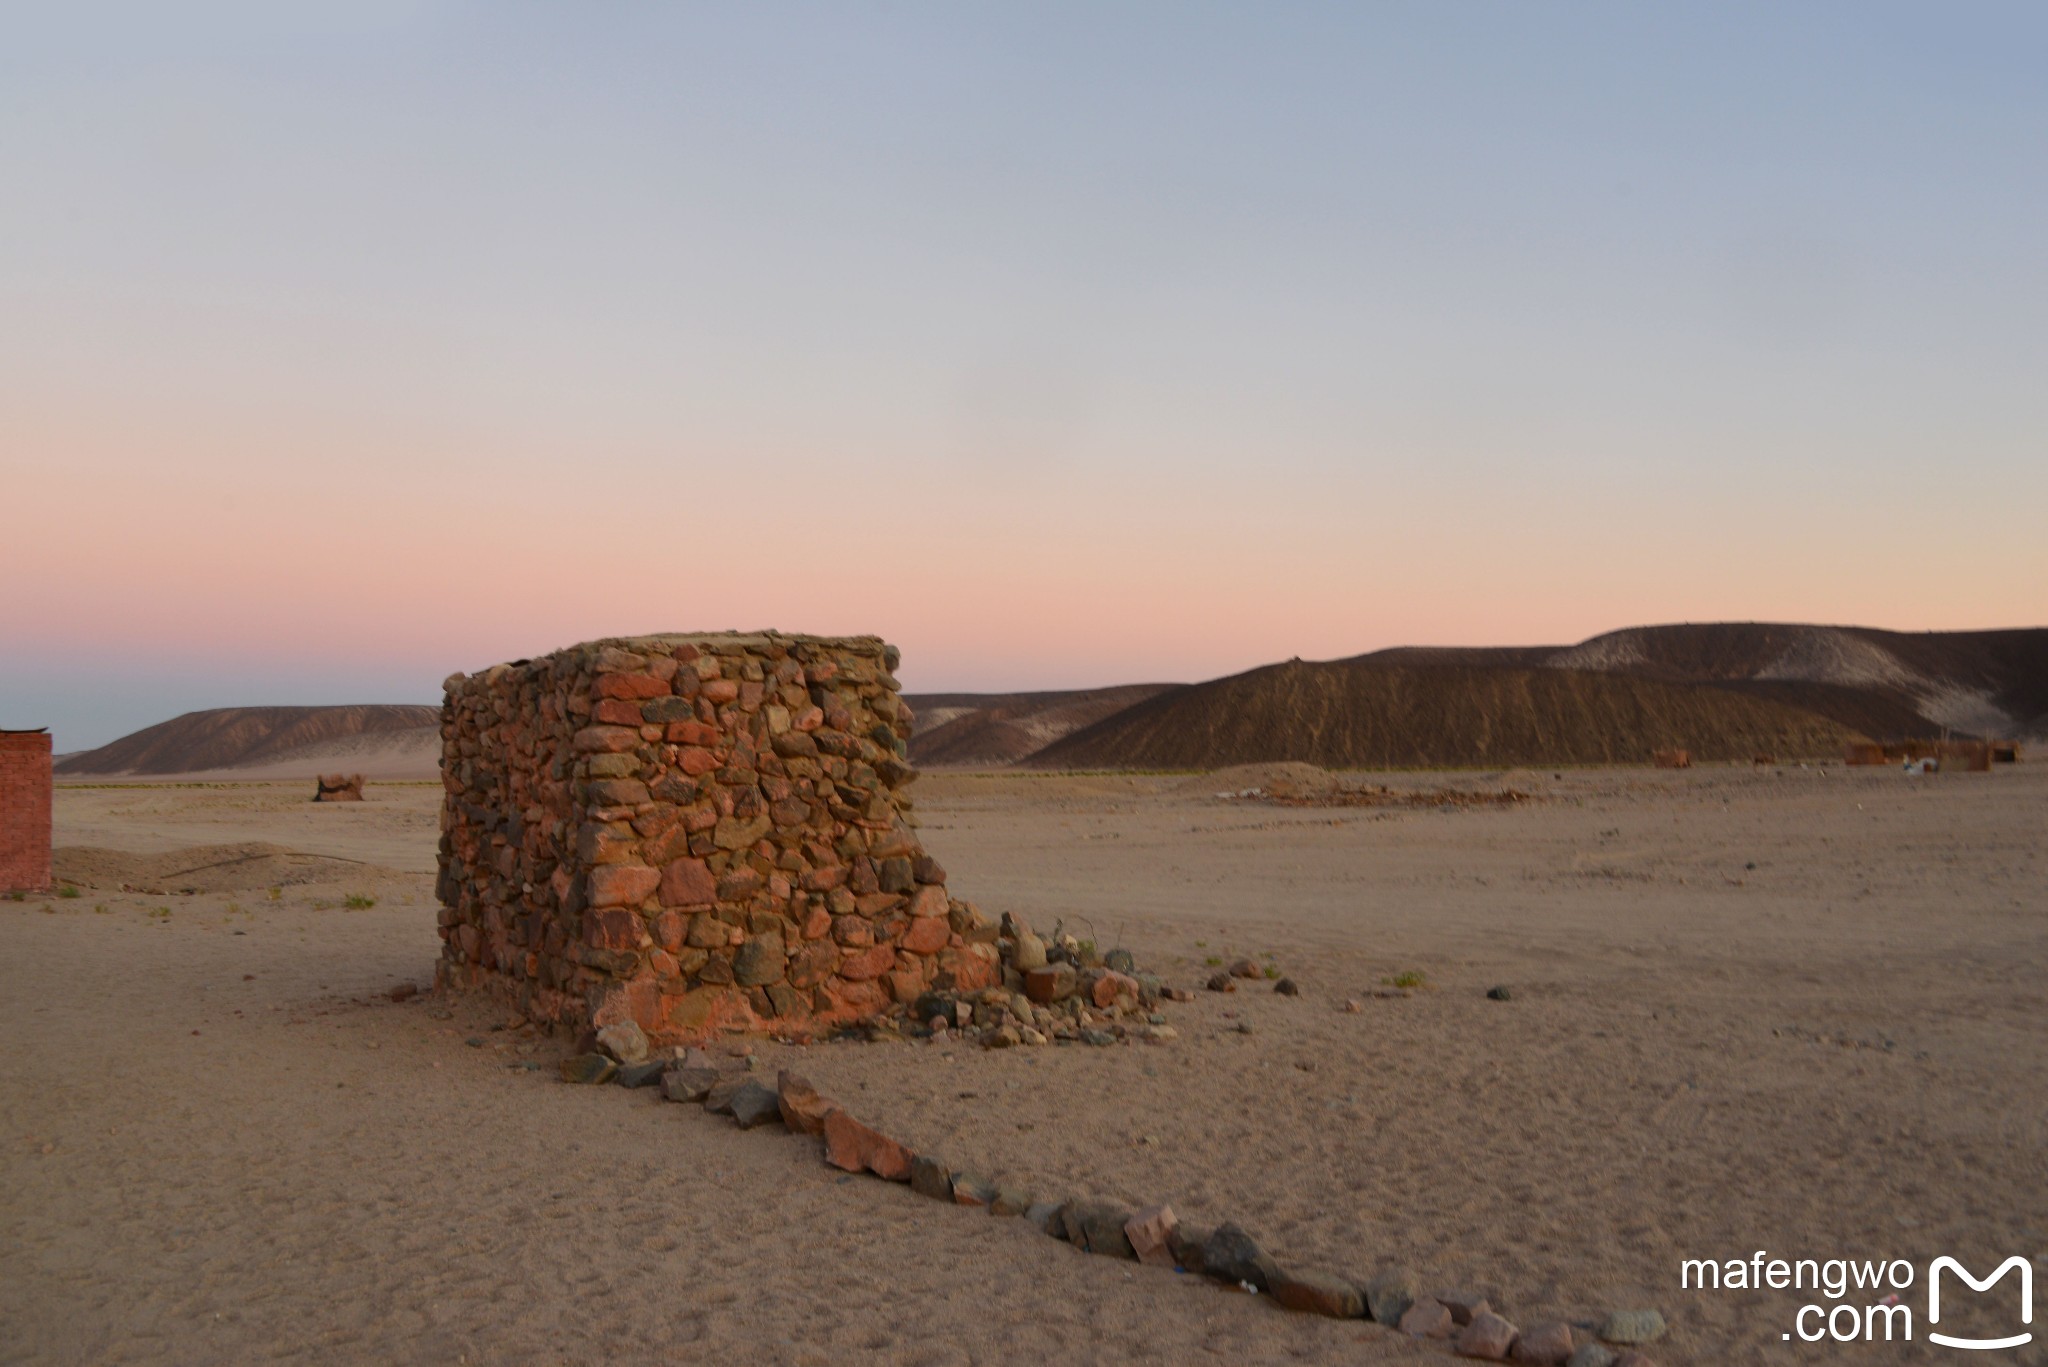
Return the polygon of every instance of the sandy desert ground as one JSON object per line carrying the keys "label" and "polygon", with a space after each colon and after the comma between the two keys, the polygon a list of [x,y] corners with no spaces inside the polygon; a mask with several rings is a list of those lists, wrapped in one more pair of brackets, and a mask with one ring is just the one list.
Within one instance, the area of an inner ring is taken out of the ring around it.
{"label": "sandy desert ground", "polygon": [[[1221,799],[1189,777],[929,776],[917,789],[927,845],[983,908],[1084,925],[1175,982],[1198,987],[1215,959],[1266,955],[1303,988],[1288,999],[1260,984],[1167,1007],[1176,1042],[987,1052],[925,1043],[758,1047],[760,1067],[795,1066],[876,1126],[952,1162],[1054,1194],[1171,1203],[1185,1221],[1240,1221],[1280,1260],[1364,1278],[1388,1264],[1484,1292],[1520,1324],[1654,1305],[1673,1325],[1651,1354],[1662,1363],[1992,1361],[1928,1346],[1785,1342],[1805,1293],[1681,1291],[1681,1258],[1960,1258],[1981,1270],[2015,1252],[2048,1273],[2048,768],[1910,779],[1892,770],[1571,771],[1506,776],[1541,799],[1512,809],[1294,809]],[[381,785],[362,806],[313,807],[293,785],[60,787],[57,836],[61,869],[102,885],[0,908],[0,1358],[9,1363],[1013,1363],[1450,1361],[1446,1351],[1368,1324],[1302,1317],[1187,1276],[1086,1256],[1029,1228],[824,1167],[816,1141],[732,1124],[642,1092],[561,1085],[550,1067],[566,1050],[476,1001],[387,995],[431,976],[436,785]],[[1470,774],[1389,776],[1396,787],[1500,782]],[[140,876],[192,893],[119,891]]]}

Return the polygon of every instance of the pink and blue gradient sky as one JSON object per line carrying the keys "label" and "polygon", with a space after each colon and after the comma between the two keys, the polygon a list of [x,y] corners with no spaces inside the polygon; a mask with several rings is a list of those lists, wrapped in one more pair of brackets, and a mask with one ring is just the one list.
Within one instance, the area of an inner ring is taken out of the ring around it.
{"label": "pink and blue gradient sky", "polygon": [[391,2],[338,6],[14,6],[0,24],[0,726],[48,724],[74,750],[194,707],[277,702],[435,701],[444,674],[606,633],[730,626],[881,633],[900,643],[913,690],[1046,687],[1212,676],[1283,656],[1332,657],[1392,644],[1564,641],[1643,621],[1767,618],[1924,629],[2032,625],[2047,619],[2048,13],[2034,5],[910,4],[587,6]]}

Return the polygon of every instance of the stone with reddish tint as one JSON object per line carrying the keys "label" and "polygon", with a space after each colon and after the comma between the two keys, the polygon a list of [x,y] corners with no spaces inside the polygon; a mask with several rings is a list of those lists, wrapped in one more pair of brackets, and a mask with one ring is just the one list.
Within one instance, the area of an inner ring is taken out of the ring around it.
{"label": "stone with reddish tint", "polygon": [[1132,978],[1112,970],[1105,970],[1094,981],[1090,989],[1090,999],[1097,1009],[1106,1010],[1119,1007],[1135,1007],[1139,994],[1139,984]]}
{"label": "stone with reddish tint", "polygon": [[1401,1317],[1397,1327],[1403,1334],[1434,1339],[1448,1339],[1456,1328],[1450,1308],[1434,1298],[1425,1297],[1415,1301]]}
{"label": "stone with reddish tint", "polygon": [[1024,973],[1024,991],[1033,1002],[1049,1005],[1072,997],[1077,989],[1077,976],[1071,964],[1062,962],[1047,964]]}
{"label": "stone with reddish tint", "polygon": [[1349,1282],[1331,1275],[1313,1271],[1296,1273],[1282,1269],[1272,1284],[1271,1293],[1277,1302],[1289,1310],[1343,1319],[1362,1318],[1365,1314],[1365,1299],[1361,1291]]}
{"label": "stone with reddish tint", "polygon": [[837,971],[839,976],[851,982],[860,982],[874,979],[893,968],[895,961],[895,952],[892,946],[878,945],[858,953],[847,954],[841,960]]}
{"label": "stone with reddish tint", "polygon": [[591,947],[613,951],[631,951],[639,947],[644,925],[637,913],[625,907],[596,908],[586,913],[584,920],[584,939]]}
{"label": "stone with reddish tint", "polygon": [[809,1134],[821,1134],[826,1116],[837,1107],[835,1103],[821,1096],[809,1081],[787,1069],[778,1073],[777,1095],[783,1121],[791,1131]]}
{"label": "stone with reddish tint", "polygon": [[1459,1356],[1484,1360],[1501,1361],[1506,1359],[1518,1334],[1516,1327],[1501,1316],[1488,1311],[1477,1314],[1457,1335],[1452,1346]]}
{"label": "stone with reddish tint", "polygon": [[656,891],[662,878],[659,871],[642,865],[628,864],[612,864],[593,867],[588,874],[588,900],[591,907],[637,906]]}
{"label": "stone with reddish tint", "polygon": [[857,1121],[842,1110],[834,1110],[825,1117],[823,1131],[826,1142],[826,1162],[848,1172],[866,1171],[890,1181],[909,1181],[914,1156],[911,1151]]}
{"label": "stone with reddish tint", "polygon": [[1563,1367],[1574,1351],[1574,1341],[1571,1326],[1560,1322],[1545,1322],[1523,1331],[1516,1340],[1510,1356],[1513,1361],[1531,1364],[1535,1367]]}
{"label": "stone with reddish tint", "polygon": [[1248,979],[1257,979],[1263,975],[1260,967],[1254,960],[1247,958],[1241,958],[1229,966],[1228,973],[1234,977]]}
{"label": "stone with reddish tint", "polygon": [[1172,1236],[1179,1222],[1170,1205],[1158,1205],[1141,1210],[1127,1221],[1124,1227],[1125,1235],[1138,1261],[1151,1266],[1173,1267],[1177,1264],[1172,1249]]}
{"label": "stone with reddish tint", "polygon": [[600,698],[643,700],[670,694],[670,686],[667,680],[645,673],[599,675],[592,690]]}
{"label": "stone with reddish tint", "polygon": [[581,753],[619,753],[637,748],[641,740],[638,728],[609,725],[594,725],[578,731],[572,739],[572,748]]}
{"label": "stone with reddish tint", "polygon": [[948,944],[952,932],[949,923],[942,917],[928,917],[914,920],[899,942],[900,948],[909,952],[921,954],[933,954]]}
{"label": "stone with reddish tint", "polygon": [[716,898],[716,880],[703,859],[685,857],[671,861],[661,869],[658,887],[659,899],[664,906],[699,906],[712,904]]}
{"label": "stone with reddish tint", "polygon": [[952,1201],[958,1205],[979,1208],[988,1208],[995,1199],[996,1191],[994,1184],[974,1174],[961,1173],[953,1175],[951,1183]]}

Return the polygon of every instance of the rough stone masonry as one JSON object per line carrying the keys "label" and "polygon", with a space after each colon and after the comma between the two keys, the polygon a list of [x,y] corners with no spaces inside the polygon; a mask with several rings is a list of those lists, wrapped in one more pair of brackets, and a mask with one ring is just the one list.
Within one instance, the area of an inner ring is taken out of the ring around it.
{"label": "rough stone masonry", "polygon": [[52,816],[52,737],[45,731],[0,731],[0,892],[48,890],[51,886]]}
{"label": "rough stone masonry", "polygon": [[727,1030],[762,1030],[794,1038],[885,1015],[934,991],[969,993],[1002,981],[996,925],[946,891],[944,870],[924,852],[910,822],[909,709],[899,698],[896,649],[875,637],[817,637],[767,631],[610,638],[445,681],[438,982],[493,990],[531,1020],[575,1030],[632,1020],[657,1044],[690,1043]]}

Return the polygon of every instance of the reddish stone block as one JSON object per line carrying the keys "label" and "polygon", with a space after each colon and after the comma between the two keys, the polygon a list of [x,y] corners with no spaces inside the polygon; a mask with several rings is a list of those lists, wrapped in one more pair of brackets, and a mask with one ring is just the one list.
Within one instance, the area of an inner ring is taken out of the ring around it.
{"label": "reddish stone block", "polygon": [[858,1122],[842,1110],[832,1110],[823,1117],[822,1130],[826,1143],[826,1162],[847,1172],[870,1172],[886,1180],[908,1182],[914,1155],[910,1150]]}
{"label": "reddish stone block", "polygon": [[919,887],[911,897],[908,907],[909,914],[914,918],[945,918],[949,911],[948,896],[943,885],[927,884]]}
{"label": "reddish stone block", "polygon": [[601,865],[588,873],[588,901],[592,907],[637,906],[656,891],[662,877],[660,871],[642,865],[628,864]]}
{"label": "reddish stone block", "polygon": [[1124,1224],[1125,1235],[1139,1261],[1147,1265],[1172,1268],[1178,1264],[1171,1249],[1172,1236],[1178,1225],[1177,1217],[1167,1204],[1141,1210]]}
{"label": "reddish stone block", "polygon": [[859,982],[878,978],[895,967],[895,950],[889,945],[875,945],[863,951],[848,954],[842,958],[837,971],[839,976],[851,982]]}
{"label": "reddish stone block", "polygon": [[717,728],[698,721],[678,721],[667,725],[666,738],[669,742],[699,747],[713,747],[720,741],[721,735]]}
{"label": "reddish stone block", "polygon": [[716,881],[704,859],[684,857],[663,865],[658,877],[658,895],[662,905],[679,907],[708,905],[716,901]]}
{"label": "reddish stone block", "polygon": [[630,674],[606,674],[598,676],[593,686],[593,693],[600,699],[644,700],[669,694],[671,690],[668,681],[652,674],[634,673]]}
{"label": "reddish stone block", "polygon": [[617,951],[630,951],[638,948],[642,932],[642,922],[636,913],[623,908],[607,908],[589,911],[584,918],[585,939],[593,947]]}
{"label": "reddish stone block", "polygon": [[1504,1318],[1489,1311],[1475,1314],[1470,1323],[1459,1332],[1454,1341],[1454,1351],[1460,1356],[1496,1361],[1505,1360],[1518,1334],[1516,1327]]}
{"label": "reddish stone block", "polygon": [[778,1076],[777,1100],[784,1123],[793,1132],[821,1135],[827,1115],[838,1109],[836,1103],[819,1095],[813,1085],[799,1075],[783,1069]]}
{"label": "reddish stone block", "polygon": [[1548,1322],[1523,1331],[1516,1340],[1510,1354],[1512,1361],[1531,1364],[1535,1367],[1562,1367],[1572,1355],[1575,1345],[1572,1331],[1569,1325],[1559,1322]]}
{"label": "reddish stone block", "polygon": [[709,749],[693,746],[682,748],[678,756],[677,765],[686,774],[695,777],[715,771],[719,766],[718,756]]}
{"label": "reddish stone block", "polygon": [[652,933],[657,944],[667,953],[674,954],[682,950],[689,920],[678,911],[665,910],[653,920]]}
{"label": "reddish stone block", "polygon": [[615,699],[606,699],[594,704],[591,714],[593,721],[606,724],[639,727],[642,723],[639,703]]}
{"label": "reddish stone block", "polygon": [[1441,1302],[1424,1296],[1416,1301],[1401,1315],[1398,1324],[1399,1331],[1412,1336],[1436,1339],[1448,1339],[1456,1328],[1451,1310]]}
{"label": "reddish stone block", "polygon": [[618,753],[633,750],[642,742],[637,727],[593,725],[576,732],[571,745],[578,753]]}
{"label": "reddish stone block", "polygon": [[934,953],[946,946],[951,934],[949,924],[943,919],[928,917],[914,920],[899,943],[900,948],[913,953],[924,954]]}

